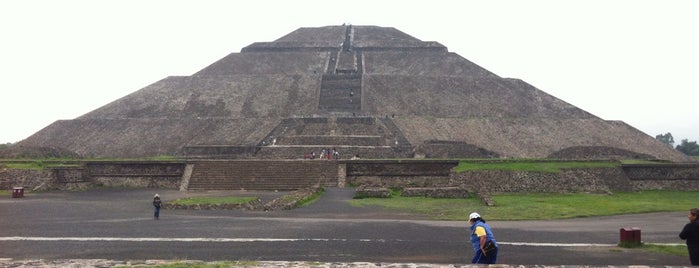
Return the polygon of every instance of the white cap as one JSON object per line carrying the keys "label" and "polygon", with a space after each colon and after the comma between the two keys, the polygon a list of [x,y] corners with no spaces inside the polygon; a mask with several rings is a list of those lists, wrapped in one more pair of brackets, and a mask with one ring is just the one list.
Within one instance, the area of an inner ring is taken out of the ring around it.
{"label": "white cap", "polygon": [[473,220],[474,219],[482,217],[477,213],[475,212],[471,213],[469,216],[469,220]]}
{"label": "white cap", "polygon": [[156,197],[160,197],[159,194],[155,194],[154,199]]}

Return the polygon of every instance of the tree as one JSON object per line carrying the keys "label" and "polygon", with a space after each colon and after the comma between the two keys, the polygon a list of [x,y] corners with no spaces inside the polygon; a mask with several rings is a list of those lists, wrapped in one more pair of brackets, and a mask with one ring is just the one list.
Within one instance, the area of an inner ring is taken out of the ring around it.
{"label": "tree", "polygon": [[655,138],[660,141],[664,143],[669,145],[671,148],[674,144],[674,139],[671,133],[667,132],[669,133],[663,134],[657,134]]}
{"label": "tree", "polygon": [[10,147],[14,144],[10,143],[5,143],[7,144],[0,144],[0,149],[5,149]]}
{"label": "tree", "polygon": [[682,139],[681,144],[676,146],[676,149],[687,155],[694,156],[699,156],[699,146],[696,141],[688,141],[688,139]]}

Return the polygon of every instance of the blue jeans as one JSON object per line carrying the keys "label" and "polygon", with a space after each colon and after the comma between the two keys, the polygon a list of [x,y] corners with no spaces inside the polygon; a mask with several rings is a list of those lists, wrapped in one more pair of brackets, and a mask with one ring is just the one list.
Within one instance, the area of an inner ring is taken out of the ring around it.
{"label": "blue jeans", "polygon": [[154,216],[155,218],[159,218],[160,208],[161,207],[155,207]]}
{"label": "blue jeans", "polygon": [[472,263],[476,264],[495,264],[497,259],[498,249],[499,251],[498,247],[494,247],[496,248],[490,252],[488,256],[483,255],[483,252],[480,250],[478,250],[472,260]]}

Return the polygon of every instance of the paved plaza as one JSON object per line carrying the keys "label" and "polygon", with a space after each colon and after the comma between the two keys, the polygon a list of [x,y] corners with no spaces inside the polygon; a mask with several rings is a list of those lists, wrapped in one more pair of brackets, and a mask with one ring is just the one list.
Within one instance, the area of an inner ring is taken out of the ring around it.
{"label": "paved plaza", "polygon": [[[353,189],[329,188],[322,199],[306,207],[289,211],[187,210],[163,210],[159,221],[153,220],[150,201],[156,192],[166,201],[183,197],[209,195],[248,195],[271,201],[284,192],[220,191],[185,192],[150,189],[97,189],[80,192],[53,192],[28,194],[23,198],[3,197],[0,201],[0,266],[19,266],[32,267],[31,263],[51,266],[51,262],[69,264],[73,259],[87,266],[103,266],[133,264],[142,265],[175,260],[210,261],[248,261],[260,267],[370,267],[400,265],[394,267],[468,267],[472,253],[468,240],[468,223],[461,221],[436,221],[412,214],[348,205]],[[642,240],[647,243],[682,244],[677,235],[686,221],[685,212],[676,212],[540,221],[489,221],[500,244],[499,263],[509,266],[627,266],[631,265],[654,266],[689,266],[688,258],[617,247],[620,227],[639,227],[642,231]]]}

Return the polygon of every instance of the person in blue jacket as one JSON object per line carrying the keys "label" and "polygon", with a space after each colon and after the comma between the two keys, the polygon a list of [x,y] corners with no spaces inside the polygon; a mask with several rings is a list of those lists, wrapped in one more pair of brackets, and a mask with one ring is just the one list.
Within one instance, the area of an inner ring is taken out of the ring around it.
{"label": "person in blue jacket", "polygon": [[474,212],[469,215],[469,222],[471,225],[471,238],[470,238],[475,254],[472,260],[472,263],[476,264],[495,264],[497,260],[498,246],[491,229],[484,219],[477,213]]}

